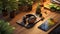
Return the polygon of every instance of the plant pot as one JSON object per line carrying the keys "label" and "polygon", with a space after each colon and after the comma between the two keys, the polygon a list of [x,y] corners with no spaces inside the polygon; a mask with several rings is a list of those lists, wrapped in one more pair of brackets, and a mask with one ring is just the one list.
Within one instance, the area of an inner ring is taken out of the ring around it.
{"label": "plant pot", "polygon": [[4,10],[3,8],[2,13],[4,17],[8,15],[8,14],[7,10]]}
{"label": "plant pot", "polygon": [[14,18],[15,16],[15,11],[11,11],[10,14],[10,18]]}

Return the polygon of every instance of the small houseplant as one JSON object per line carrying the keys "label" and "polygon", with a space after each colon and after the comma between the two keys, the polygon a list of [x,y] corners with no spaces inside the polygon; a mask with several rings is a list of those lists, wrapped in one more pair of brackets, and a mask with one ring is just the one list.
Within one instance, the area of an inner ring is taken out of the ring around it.
{"label": "small houseplant", "polygon": [[50,4],[49,6],[51,10],[59,12],[60,10],[60,6],[59,6],[55,4]]}
{"label": "small houseplant", "polygon": [[37,16],[42,17],[41,8],[40,4],[39,3],[36,9],[36,15],[39,15]]}

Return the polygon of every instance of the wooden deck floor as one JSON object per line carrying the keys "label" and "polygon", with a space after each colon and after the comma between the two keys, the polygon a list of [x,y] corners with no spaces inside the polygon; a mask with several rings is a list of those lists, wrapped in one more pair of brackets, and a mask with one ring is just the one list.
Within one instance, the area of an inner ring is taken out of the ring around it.
{"label": "wooden deck floor", "polygon": [[[14,26],[16,28],[14,32],[12,33],[15,34],[48,34],[54,27],[49,30],[50,31],[45,32],[39,29],[38,30],[38,26],[42,24],[43,22],[44,24],[44,21],[45,21],[49,18],[54,18],[55,20],[56,21],[60,23],[60,14],[53,12],[50,11],[46,9],[44,9],[44,7],[41,8],[42,12],[44,18],[45,16],[45,19],[46,20],[38,22],[33,28],[29,29],[27,29],[17,24],[16,25],[16,21],[22,19],[23,15],[28,14],[26,12],[22,12],[19,14],[14,17],[16,18],[13,18],[10,22],[11,26]],[[27,12],[30,13],[35,13],[36,7],[37,7],[37,3],[32,6],[33,8],[31,12]],[[47,12],[47,14],[44,13]],[[47,0],[47,1],[48,1],[49,0]]]}

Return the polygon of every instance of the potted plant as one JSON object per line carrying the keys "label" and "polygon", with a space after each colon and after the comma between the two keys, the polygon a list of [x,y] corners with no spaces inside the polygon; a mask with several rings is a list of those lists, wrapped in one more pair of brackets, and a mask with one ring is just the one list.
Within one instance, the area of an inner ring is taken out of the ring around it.
{"label": "potted plant", "polygon": [[19,10],[21,7],[23,11],[31,11],[32,10],[33,0],[19,0]]}
{"label": "potted plant", "polygon": [[0,8],[2,11],[3,16],[7,16],[8,14],[7,10],[6,9],[6,5],[7,7],[8,0],[1,0],[0,3]]}
{"label": "potted plant", "polygon": [[7,22],[3,20],[0,20],[0,34],[12,34],[15,29],[15,27],[9,26],[11,25]]}
{"label": "potted plant", "polygon": [[18,1],[16,0],[9,0],[8,3],[9,1],[7,8],[8,11],[10,16],[8,17],[13,18],[14,18],[18,9]]}
{"label": "potted plant", "polygon": [[56,10],[57,6],[54,4],[50,4],[49,6],[52,11],[56,11],[57,9]]}
{"label": "potted plant", "polygon": [[[17,12],[16,10],[18,10],[18,1],[17,0],[0,0],[0,13],[2,11],[3,16],[7,16],[7,15],[10,15],[10,17],[12,17],[13,18],[15,16],[15,13]],[[12,13],[13,13],[13,14]],[[13,16],[12,16],[13,15]]]}
{"label": "potted plant", "polygon": [[36,15],[39,15],[37,16],[42,17],[41,10],[40,4],[39,6],[38,4],[36,11]]}

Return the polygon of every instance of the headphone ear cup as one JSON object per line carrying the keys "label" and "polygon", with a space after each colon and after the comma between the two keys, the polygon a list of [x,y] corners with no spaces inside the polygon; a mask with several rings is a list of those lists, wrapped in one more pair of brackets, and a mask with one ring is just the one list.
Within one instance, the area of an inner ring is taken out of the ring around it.
{"label": "headphone ear cup", "polygon": [[35,16],[31,16],[28,20],[28,23],[35,23],[36,19],[36,17]]}

